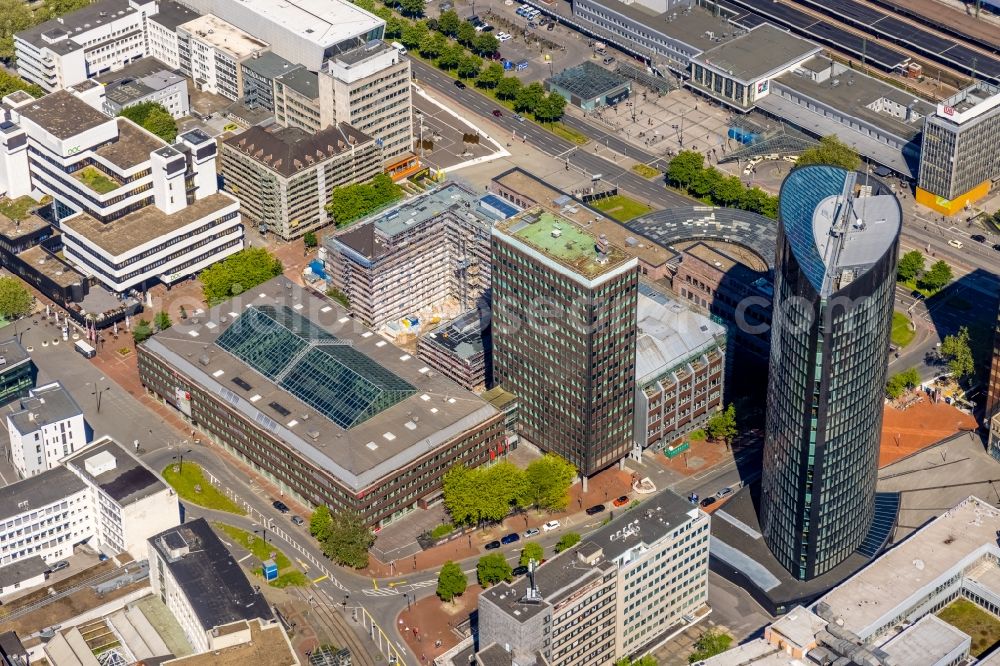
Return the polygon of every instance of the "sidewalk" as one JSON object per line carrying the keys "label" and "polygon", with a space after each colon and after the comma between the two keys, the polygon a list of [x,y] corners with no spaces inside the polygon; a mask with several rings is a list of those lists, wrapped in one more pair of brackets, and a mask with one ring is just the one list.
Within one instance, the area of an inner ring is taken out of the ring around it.
{"label": "sidewalk", "polygon": [[474,583],[468,587],[462,596],[455,598],[453,602],[442,602],[435,594],[424,598],[413,604],[411,608],[401,611],[396,622],[396,627],[412,652],[419,660],[420,664],[431,663],[434,659],[459,643],[462,638],[454,631],[454,627],[468,620],[470,613],[476,610],[482,588]]}

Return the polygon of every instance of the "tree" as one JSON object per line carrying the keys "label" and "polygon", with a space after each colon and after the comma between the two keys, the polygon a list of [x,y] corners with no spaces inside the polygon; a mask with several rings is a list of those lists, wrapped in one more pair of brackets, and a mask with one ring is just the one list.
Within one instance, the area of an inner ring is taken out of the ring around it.
{"label": "tree", "polygon": [[457,68],[462,60],[465,56],[465,50],[460,44],[449,44],[445,50],[443,51],[438,59],[438,66],[447,71]]}
{"label": "tree", "polygon": [[418,21],[419,22],[404,24],[400,40],[407,48],[412,49],[417,48],[429,34],[429,30],[424,22]]}
{"label": "tree", "polygon": [[975,370],[974,359],[971,349],[968,327],[962,326],[957,334],[946,336],[940,345],[940,353],[946,361],[955,380],[960,382],[969,377],[973,376]]}
{"label": "tree", "polygon": [[150,338],[153,334],[153,330],[149,321],[145,319],[141,319],[132,329],[133,341],[138,344]]}
{"label": "tree", "polygon": [[834,134],[821,138],[819,145],[803,151],[796,163],[797,166],[814,164],[838,166],[850,170],[857,170],[861,165],[861,161],[856,151],[842,142]]}
{"label": "tree", "polygon": [[463,465],[458,465],[451,468],[443,477],[443,502],[454,524],[459,525],[473,524],[479,519],[478,490],[475,486],[476,480],[473,471]]}
{"label": "tree", "polygon": [[668,181],[676,185],[686,188],[693,182],[699,173],[703,170],[704,158],[701,153],[694,151],[681,151],[678,155],[671,159],[666,171],[666,176]]}
{"label": "tree", "polygon": [[350,304],[349,297],[341,290],[332,286],[327,289],[326,294],[328,296],[339,303],[345,308],[350,309]]}
{"label": "tree", "polygon": [[420,54],[426,58],[435,59],[439,57],[448,46],[448,41],[441,33],[432,33],[427,35],[421,43],[419,47]]}
{"label": "tree", "polygon": [[310,518],[309,529],[309,533],[322,543],[326,541],[331,530],[332,520],[329,508],[325,505],[319,505]]}
{"label": "tree", "polygon": [[944,260],[937,260],[930,268],[919,280],[917,284],[920,288],[935,292],[944,288],[947,284],[951,282],[953,275],[951,267]]}
{"label": "tree", "polygon": [[540,564],[544,558],[544,550],[542,546],[535,542],[527,542],[521,552],[519,562],[519,566],[528,566],[530,560],[534,560],[536,564]]}
{"label": "tree", "polygon": [[[22,90],[36,98],[43,97],[46,93],[42,88],[10,73],[0,70],[0,97],[6,96],[16,91]],[[4,0],[0,0],[0,15],[3,15]],[[0,51],[4,48],[3,44],[4,38],[0,36]],[[0,23],[0,34],[4,29]]]}
{"label": "tree", "polygon": [[645,655],[637,660],[633,660],[627,657],[620,659],[615,662],[615,666],[658,666],[657,660],[651,655]]}
{"label": "tree", "polygon": [[366,567],[369,560],[369,550],[375,540],[375,536],[362,517],[357,513],[350,511],[341,511],[331,516],[331,520],[328,532],[322,544],[324,554],[339,564],[359,569]]}
{"label": "tree", "polygon": [[316,233],[313,231],[307,231],[303,236],[303,243],[306,248],[315,248],[318,244],[318,239]]}
{"label": "tree", "polygon": [[507,461],[502,461],[492,466],[469,469],[463,466],[456,466],[447,472],[443,481],[444,504],[455,524],[475,524],[485,521],[499,522],[508,515],[513,507],[522,505],[528,495],[528,483],[525,472]]}
{"label": "tree", "polygon": [[723,177],[720,182],[715,187],[713,195],[715,202],[723,206],[734,206],[739,203],[743,195],[745,189],[739,177],[735,176]]}
{"label": "tree", "polygon": [[709,630],[704,634],[695,643],[695,651],[689,656],[688,661],[692,664],[712,657],[728,650],[732,642],[732,637],[726,634],[713,630]]}
{"label": "tree", "polygon": [[118,116],[127,118],[167,142],[173,142],[178,132],[176,122],[164,106],[156,102],[143,102],[132,106],[127,107],[120,112]]}
{"label": "tree", "polygon": [[397,200],[403,196],[403,190],[386,174],[382,173],[377,175],[370,181],[366,183],[356,183],[335,188],[332,190],[330,202],[325,208],[328,214],[332,216],[338,227],[345,226],[382,208]]}
{"label": "tree", "polygon": [[453,10],[449,10],[441,13],[438,19],[437,30],[448,37],[454,37],[458,32],[461,21],[457,13]]}
{"label": "tree", "polygon": [[479,34],[474,40],[472,50],[476,53],[482,56],[488,56],[496,52],[499,45],[499,41],[493,34],[484,32]]}
{"label": "tree", "polygon": [[473,25],[467,21],[464,21],[458,28],[456,34],[456,38],[459,43],[465,46],[471,46],[474,42],[478,34]]}
{"label": "tree", "polygon": [[914,388],[920,384],[920,377],[918,372],[914,367],[901,373],[895,374],[887,381],[886,392],[890,399],[895,399],[901,396],[907,390]]}
{"label": "tree", "polygon": [[254,287],[283,273],[283,266],[281,261],[269,253],[266,249],[257,247],[248,247],[205,269],[199,275],[206,301],[213,305]]}
{"label": "tree", "polygon": [[527,481],[527,495],[525,504],[549,511],[557,511],[565,509],[568,504],[568,492],[577,471],[574,465],[556,454],[548,453],[530,463],[525,470]]}
{"label": "tree", "polygon": [[496,87],[504,77],[503,67],[498,63],[492,62],[484,69],[480,73],[476,82],[476,85],[483,88],[492,89]]}
{"label": "tree", "polygon": [[482,59],[474,55],[466,55],[460,59],[457,68],[457,72],[460,78],[474,78],[478,76],[482,63]]}
{"label": "tree", "polygon": [[385,19],[386,23],[385,34],[386,38],[401,38],[404,27],[404,21],[397,16],[393,14],[391,16]]}
{"label": "tree", "polygon": [[555,546],[554,548],[556,553],[560,553],[570,548],[578,543],[581,539],[581,534],[571,532],[562,536]]}
{"label": "tree", "polygon": [[689,186],[691,193],[700,198],[710,197],[719,186],[724,178],[721,172],[713,166],[698,172]]}
{"label": "tree", "polygon": [[172,321],[169,315],[166,311],[159,311],[154,317],[154,324],[157,331],[166,330],[172,326]]}
{"label": "tree", "polygon": [[453,601],[454,598],[463,594],[467,587],[467,580],[465,575],[458,564],[452,561],[448,561],[443,566],[439,573],[436,594],[443,601]]}
{"label": "tree", "polygon": [[520,80],[514,77],[504,77],[497,83],[496,94],[499,99],[506,100],[510,100],[515,98],[521,89],[522,85]]}
{"label": "tree", "polygon": [[504,555],[499,552],[483,556],[477,563],[477,579],[480,585],[485,588],[493,584],[503,581],[512,581],[512,569],[505,559]]}
{"label": "tree", "polygon": [[[10,61],[14,56],[13,35],[33,26],[37,23],[33,14],[27,3],[22,0],[1,0],[0,5],[0,14],[3,18],[0,22],[0,58]],[[10,93],[2,93],[1,97]],[[16,78],[8,74],[3,74]]]}
{"label": "tree", "polygon": [[738,434],[738,430],[734,405],[730,403],[725,410],[719,412],[709,418],[706,424],[706,429],[712,438],[717,440],[721,440],[725,442],[727,449],[729,449],[733,440]]}
{"label": "tree", "polygon": [[5,276],[0,278],[0,316],[8,320],[14,320],[29,314],[32,310],[34,298],[21,281],[13,277]]}
{"label": "tree", "polygon": [[534,115],[539,122],[554,122],[560,119],[564,113],[566,102],[565,98],[556,93],[548,93],[535,109]]}
{"label": "tree", "polygon": [[[772,197],[758,187],[753,187],[745,190],[741,199],[738,207],[742,209],[761,214],[766,214],[769,205],[769,201]],[[774,198],[776,203],[776,196]]]}
{"label": "tree", "polygon": [[517,93],[514,104],[515,111],[520,112],[531,111],[535,110],[544,98],[546,94],[541,82],[534,82],[526,86],[522,87]]}
{"label": "tree", "polygon": [[925,264],[925,259],[923,254],[918,250],[913,250],[904,254],[899,260],[897,270],[897,280],[903,282],[914,280],[924,270]]}
{"label": "tree", "polygon": [[418,18],[423,17],[425,5],[424,0],[398,0],[398,5],[401,13],[405,16],[413,18]]}

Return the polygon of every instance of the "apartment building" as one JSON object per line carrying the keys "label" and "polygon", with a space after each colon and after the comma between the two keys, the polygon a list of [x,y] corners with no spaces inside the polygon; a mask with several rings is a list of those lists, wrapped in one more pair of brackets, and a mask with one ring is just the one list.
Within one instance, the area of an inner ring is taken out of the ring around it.
{"label": "apartment building", "polygon": [[179,525],[175,525],[148,537],[150,585],[179,623],[188,641],[196,653],[210,652],[227,646],[226,632],[214,630],[234,622],[258,620],[271,621],[275,615],[261,593],[251,585],[242,569],[203,517]]}
{"label": "apartment building", "polygon": [[98,110],[104,106],[104,87],[92,80],[68,90],[57,91],[37,100],[22,100],[10,113],[10,120],[25,134],[25,144],[5,146],[8,159],[0,160],[0,167],[30,173],[32,188],[54,198],[53,211],[63,235],[65,258],[87,275],[92,275],[114,292],[120,293],[158,281],[169,285],[242,248],[244,239],[237,200],[217,190],[215,140],[197,129],[181,135],[173,147],[125,118],[109,118]]}
{"label": "apartment building", "polygon": [[178,57],[181,71],[193,80],[199,90],[220,95],[232,100],[241,100],[243,92],[243,76],[242,63],[252,57],[269,49],[268,43],[259,39],[216,16],[207,14],[177,27]]}
{"label": "apartment building", "polygon": [[[643,655],[703,617],[707,601],[709,516],[670,491],[663,491],[583,539],[580,543],[536,567],[532,573],[511,583],[501,583],[483,592],[479,600],[479,654],[506,655],[508,662],[524,665],[573,666],[604,666],[622,658]],[[481,663],[502,663],[483,659]]]}
{"label": "apartment building", "polygon": [[324,127],[340,122],[346,122],[373,137],[383,150],[383,159],[389,161],[412,150],[412,109],[409,60],[396,49],[381,40],[373,40],[355,48],[335,54],[325,64],[319,75],[320,124]]}
{"label": "apartment building", "polygon": [[50,92],[77,84],[88,79],[122,67],[126,64],[146,55],[146,16],[157,13],[157,3],[153,0],[102,0],[69,14],[42,23],[14,35],[14,47],[18,75]]}
{"label": "apartment building", "polygon": [[117,116],[126,108],[148,102],[157,103],[164,107],[173,118],[177,119],[190,114],[189,98],[186,79],[168,68],[153,57],[144,57],[116,71],[97,78],[97,81],[105,86],[105,99],[102,110],[106,115]]}
{"label": "apartment building", "polygon": [[349,227],[346,231],[326,236],[322,255],[330,285],[347,295],[356,318],[376,329],[450,298],[456,299],[464,311],[473,307],[490,287],[489,233],[492,223],[498,219],[494,209],[482,205],[481,198],[461,185],[448,183],[430,192]]}
{"label": "apartment building", "polygon": [[381,171],[381,152],[372,138],[342,122],[313,134],[298,128],[280,128],[272,131],[256,126],[221,143],[221,169],[227,191],[240,200],[242,215],[262,232],[273,232],[287,241],[329,224],[332,220],[325,209],[334,188],[371,179]]}
{"label": "apartment building", "polygon": [[637,309],[638,331],[636,346],[636,393],[634,442],[643,449],[651,446],[661,449],[669,456],[676,452],[691,431],[703,426],[708,417],[723,406],[726,362],[726,328],[707,317],[698,313],[646,284],[640,284]]}
{"label": "apartment building", "polygon": [[201,14],[187,6],[171,0],[161,0],[158,5],[159,9],[155,14],[148,16],[146,21],[148,44],[148,54],[166,65],[170,70],[177,70],[181,69],[180,52],[180,45],[178,39],[178,27],[199,18]]}
{"label": "apartment building", "polygon": [[60,465],[0,489],[0,567],[31,557],[40,557],[50,563],[72,555],[74,545],[85,543],[110,555],[127,552],[137,559],[146,559],[146,540],[149,536],[179,523],[180,513],[176,494],[160,477],[114,440],[105,437],[66,459]]}
{"label": "apartment building", "polygon": [[287,127],[296,127],[309,132],[318,132],[321,128],[318,74],[304,68],[301,68],[275,76],[273,84],[273,101],[275,118],[279,125]]}
{"label": "apartment building", "polygon": [[10,460],[20,477],[25,478],[53,468],[62,459],[87,446],[86,426],[82,410],[67,390],[58,381],[29,390],[28,396],[12,406],[6,418],[10,447]]}

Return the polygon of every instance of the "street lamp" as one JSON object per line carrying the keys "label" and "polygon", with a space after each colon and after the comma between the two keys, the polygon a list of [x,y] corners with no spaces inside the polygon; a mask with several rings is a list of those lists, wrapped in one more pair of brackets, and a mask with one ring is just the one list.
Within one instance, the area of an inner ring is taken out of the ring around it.
{"label": "street lamp", "polygon": [[253,529],[254,534],[259,534],[263,540],[266,547],[267,542],[266,529],[262,525],[259,529]]}
{"label": "street lamp", "polygon": [[187,449],[187,450],[179,453],[178,455],[172,456],[172,460],[178,460],[178,465],[180,473],[183,471],[183,457],[184,455],[192,452],[192,449]]}
{"label": "street lamp", "polygon": [[105,381],[105,377],[101,376],[99,380],[93,383],[87,382],[86,384],[92,387],[91,395],[94,395],[96,399],[96,407],[97,413],[100,413],[101,405],[101,397],[104,392],[110,390],[110,386],[101,387],[100,384]]}

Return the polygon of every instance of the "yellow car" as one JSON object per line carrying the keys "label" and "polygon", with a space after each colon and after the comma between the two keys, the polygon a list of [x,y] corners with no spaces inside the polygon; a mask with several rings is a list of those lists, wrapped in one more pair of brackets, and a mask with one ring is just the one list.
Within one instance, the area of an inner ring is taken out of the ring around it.
{"label": "yellow car", "polygon": [[238,125],[233,123],[229,123],[223,127],[223,130],[228,132],[229,131],[234,131],[238,129]]}

